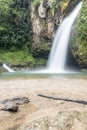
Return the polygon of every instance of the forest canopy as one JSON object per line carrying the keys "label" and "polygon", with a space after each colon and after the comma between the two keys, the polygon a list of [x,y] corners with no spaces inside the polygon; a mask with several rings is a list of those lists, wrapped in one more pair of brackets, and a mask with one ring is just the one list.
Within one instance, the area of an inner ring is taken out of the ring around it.
{"label": "forest canopy", "polygon": [[9,49],[13,47],[17,48],[21,48],[26,45],[27,46],[29,45],[31,41],[30,37],[31,31],[31,24],[29,19],[30,14],[29,5],[29,0],[0,0],[0,48],[7,49]]}

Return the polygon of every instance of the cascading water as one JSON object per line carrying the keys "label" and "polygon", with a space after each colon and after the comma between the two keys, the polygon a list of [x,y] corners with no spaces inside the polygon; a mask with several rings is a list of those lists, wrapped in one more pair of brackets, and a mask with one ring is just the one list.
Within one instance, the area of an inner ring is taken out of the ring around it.
{"label": "cascading water", "polygon": [[59,73],[64,73],[65,71],[64,67],[65,67],[66,58],[68,45],[70,37],[70,32],[71,34],[72,27],[77,17],[82,5],[82,2],[80,2],[69,16],[66,18],[64,20],[58,29],[54,40],[51,52],[49,57],[47,66],[48,70],[48,71]]}
{"label": "cascading water", "polygon": [[16,72],[13,70],[5,64],[3,64],[3,68],[4,68],[9,72]]}

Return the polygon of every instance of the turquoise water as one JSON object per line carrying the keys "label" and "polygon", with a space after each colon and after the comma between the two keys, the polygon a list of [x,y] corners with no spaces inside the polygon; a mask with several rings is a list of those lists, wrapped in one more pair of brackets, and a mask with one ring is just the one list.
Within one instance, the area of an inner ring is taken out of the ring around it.
{"label": "turquoise water", "polygon": [[78,78],[86,78],[87,80],[87,72],[73,72],[69,73],[71,72],[67,73],[42,73],[44,72],[39,73],[39,71],[35,72],[35,73],[31,71],[29,72],[27,72],[23,71],[25,72],[18,71],[14,72],[10,73],[12,72],[8,73],[10,72],[6,72],[0,73],[0,79],[5,78],[23,78],[21,77],[26,78],[37,78],[41,77],[39,78],[53,77],[65,77]]}

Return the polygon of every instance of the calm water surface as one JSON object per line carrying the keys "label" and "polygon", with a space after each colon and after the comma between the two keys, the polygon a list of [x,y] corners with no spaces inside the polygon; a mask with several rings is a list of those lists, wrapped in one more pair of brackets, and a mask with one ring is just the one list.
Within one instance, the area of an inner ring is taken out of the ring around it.
{"label": "calm water surface", "polygon": [[13,73],[6,72],[0,73],[0,79],[4,78],[2,79],[7,78],[45,78],[54,77],[58,77],[73,78],[83,78],[87,79],[87,72],[73,72],[59,73],[46,73],[37,71],[37,72],[30,71],[29,73],[29,71],[27,72],[23,71],[25,72],[15,71],[17,72],[11,72]]}

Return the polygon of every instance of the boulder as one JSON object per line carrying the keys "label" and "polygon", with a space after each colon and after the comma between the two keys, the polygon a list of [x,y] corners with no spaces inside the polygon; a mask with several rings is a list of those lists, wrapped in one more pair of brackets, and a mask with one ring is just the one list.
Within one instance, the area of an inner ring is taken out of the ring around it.
{"label": "boulder", "polygon": [[12,112],[17,112],[18,110],[18,105],[20,105],[25,104],[29,102],[29,99],[27,97],[19,96],[11,99],[6,99],[2,101],[1,100],[1,105],[0,110],[2,110]]}
{"label": "boulder", "polygon": [[26,97],[19,96],[19,97],[12,98],[11,101],[17,104],[18,105],[26,104],[26,103],[30,102],[28,98]]}
{"label": "boulder", "polygon": [[17,104],[16,104],[13,102],[8,100],[8,101],[4,103],[4,107],[0,109],[2,110],[12,112],[17,112],[18,111],[18,107]]}

